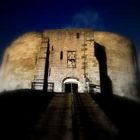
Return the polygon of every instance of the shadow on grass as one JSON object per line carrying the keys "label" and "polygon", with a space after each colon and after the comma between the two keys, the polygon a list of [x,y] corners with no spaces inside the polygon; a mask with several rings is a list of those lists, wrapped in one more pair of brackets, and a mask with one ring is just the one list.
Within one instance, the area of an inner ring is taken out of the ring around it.
{"label": "shadow on grass", "polygon": [[29,140],[32,133],[34,130],[34,126],[36,125],[40,118],[42,113],[44,112],[48,105],[53,95],[52,93],[44,93],[40,91],[26,90],[17,90],[15,91],[8,91],[10,92],[1,93],[0,98],[0,132],[1,130],[0,139],[3,140],[9,139],[22,140]]}
{"label": "shadow on grass", "polygon": [[[53,95],[52,93],[44,93],[40,91],[26,90],[16,90],[18,91],[13,91],[4,93],[0,95],[0,140],[14,139],[15,140],[30,140],[31,138],[31,134],[33,134],[35,126],[38,122],[41,116],[41,115],[46,109]],[[91,94],[92,98],[96,101],[105,113],[119,130],[119,134],[117,140],[126,139],[131,139],[133,140],[140,139],[140,104],[130,100],[116,96],[112,95],[113,96],[107,96],[97,95]]]}
{"label": "shadow on grass", "polygon": [[105,113],[116,126],[118,128],[119,132],[119,134],[117,140],[124,139],[131,139],[133,140],[140,139],[140,103],[136,102],[133,101],[128,99],[113,95],[111,96],[93,95],[91,95],[92,97],[99,105],[103,110]]}

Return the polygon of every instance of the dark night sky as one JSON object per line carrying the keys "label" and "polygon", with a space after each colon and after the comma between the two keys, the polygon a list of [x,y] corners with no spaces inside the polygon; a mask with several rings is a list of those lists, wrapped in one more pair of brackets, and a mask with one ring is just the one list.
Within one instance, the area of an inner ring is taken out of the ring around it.
{"label": "dark night sky", "polygon": [[18,36],[26,32],[33,31],[41,31],[44,29],[58,28],[77,27],[91,27],[97,30],[102,30],[116,32],[126,36],[132,40],[136,46],[137,52],[140,52],[140,6],[137,0],[69,0],[13,0],[1,0],[0,3],[0,52],[1,56],[0,59],[2,59],[2,55],[5,48],[9,44]]}

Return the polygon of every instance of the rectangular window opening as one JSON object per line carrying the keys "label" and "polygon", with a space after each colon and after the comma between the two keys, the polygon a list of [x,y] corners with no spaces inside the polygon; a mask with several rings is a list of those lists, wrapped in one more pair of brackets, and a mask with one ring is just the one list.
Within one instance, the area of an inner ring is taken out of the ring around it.
{"label": "rectangular window opening", "polygon": [[76,51],[68,51],[67,54],[67,68],[76,68]]}
{"label": "rectangular window opening", "polygon": [[80,37],[80,33],[76,33],[76,38],[79,39]]}
{"label": "rectangular window opening", "polygon": [[64,59],[63,58],[63,51],[61,51],[60,54],[60,60]]}

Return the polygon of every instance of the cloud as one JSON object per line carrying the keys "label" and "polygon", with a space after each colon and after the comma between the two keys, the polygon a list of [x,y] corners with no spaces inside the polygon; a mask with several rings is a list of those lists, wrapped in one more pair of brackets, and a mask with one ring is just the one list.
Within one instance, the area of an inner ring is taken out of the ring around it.
{"label": "cloud", "polygon": [[90,10],[86,10],[78,13],[75,13],[72,17],[72,18],[68,26],[67,25],[68,29],[70,27],[76,27],[74,28],[82,27],[86,27],[100,29],[104,28],[104,25],[102,19],[99,14],[98,12]]}

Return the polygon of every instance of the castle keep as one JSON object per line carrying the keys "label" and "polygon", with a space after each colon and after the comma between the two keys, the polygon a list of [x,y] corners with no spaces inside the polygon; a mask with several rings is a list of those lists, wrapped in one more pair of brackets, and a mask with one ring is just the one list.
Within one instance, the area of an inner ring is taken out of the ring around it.
{"label": "castle keep", "polygon": [[[43,85],[45,72],[45,68],[46,58],[48,54],[47,73],[47,77],[48,91],[61,92],[83,92],[106,93],[110,94],[110,93],[131,98],[135,98],[137,95],[137,84],[136,75],[137,69],[135,60],[134,49],[132,43],[126,38],[117,34],[108,32],[103,32],[95,31],[91,29],[60,29],[56,30],[46,30],[41,33],[27,33],[16,39],[7,49],[5,53],[2,65],[1,72],[1,90],[31,89],[43,90]],[[47,52],[48,47],[49,47],[49,51]]]}

